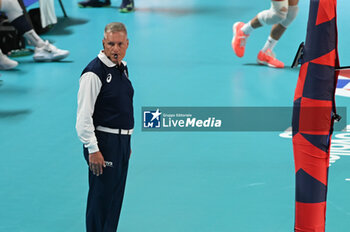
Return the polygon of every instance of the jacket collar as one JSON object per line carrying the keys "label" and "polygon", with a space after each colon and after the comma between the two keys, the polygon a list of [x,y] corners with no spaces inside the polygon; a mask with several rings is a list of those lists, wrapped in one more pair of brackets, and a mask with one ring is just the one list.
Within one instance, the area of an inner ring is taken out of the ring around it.
{"label": "jacket collar", "polygon": [[111,61],[105,54],[102,49],[98,55],[98,57],[106,66],[112,68],[110,67],[114,67],[117,65]]}
{"label": "jacket collar", "polygon": [[[117,65],[111,61],[105,54],[102,49],[98,55],[98,57],[106,66],[112,68],[110,67],[114,67]],[[121,65],[125,67],[127,66],[127,62],[123,60],[121,61]]]}

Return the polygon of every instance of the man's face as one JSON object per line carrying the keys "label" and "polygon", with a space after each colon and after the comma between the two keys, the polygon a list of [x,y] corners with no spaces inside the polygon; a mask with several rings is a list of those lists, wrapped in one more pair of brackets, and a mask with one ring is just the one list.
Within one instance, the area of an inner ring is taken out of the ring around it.
{"label": "man's face", "polygon": [[[116,64],[120,64],[122,59],[125,57],[127,48],[128,48],[129,42],[126,33],[122,32],[107,32],[109,33],[105,33],[105,37],[103,41],[104,52],[109,59],[114,63]],[[119,59],[115,59],[114,55],[117,54]]]}

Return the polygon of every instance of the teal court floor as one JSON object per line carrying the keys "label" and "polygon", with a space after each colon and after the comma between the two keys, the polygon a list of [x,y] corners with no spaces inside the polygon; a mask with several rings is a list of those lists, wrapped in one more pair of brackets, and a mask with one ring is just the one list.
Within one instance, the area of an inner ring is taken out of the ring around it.
{"label": "teal court floor", "polygon": [[[35,63],[30,56],[18,58],[20,65],[13,71],[1,71],[0,102],[0,232],[76,232],[85,231],[84,216],[88,186],[87,175],[88,169],[82,154],[82,146],[75,133],[76,102],[80,74],[87,63],[97,55],[102,46],[103,28],[110,21],[121,21],[127,25],[130,44],[126,59],[134,87],[135,131],[132,137],[132,154],[124,202],[118,231],[123,232],[292,232],[294,222],[294,165],[291,140],[289,132],[142,132],[141,106],[206,106],[210,107],[221,106],[233,107],[238,106],[292,106],[298,71],[288,68],[281,70],[255,65],[256,56],[268,36],[270,28],[266,27],[254,31],[248,41],[245,57],[240,59],[235,56],[231,48],[232,24],[237,21],[247,21],[260,11],[269,7],[269,1],[251,0],[240,1],[184,0],[136,0],[136,12],[129,14],[118,13],[119,0],[112,0],[112,7],[100,9],[78,9],[76,0],[63,0],[69,18],[64,18],[57,1],[55,1],[59,22],[44,38],[54,42],[57,47],[70,50],[71,54],[65,61],[50,63]],[[326,232],[350,232],[350,133],[343,131],[334,133],[329,179]],[[275,50],[279,58],[288,65],[292,62],[299,43],[305,39],[308,13],[308,1],[299,1],[300,11],[297,18],[279,42]],[[346,0],[338,0],[339,49],[341,65],[350,65],[349,22],[350,3]],[[346,85],[350,79],[344,78],[338,91],[337,106],[349,106],[350,100]]]}

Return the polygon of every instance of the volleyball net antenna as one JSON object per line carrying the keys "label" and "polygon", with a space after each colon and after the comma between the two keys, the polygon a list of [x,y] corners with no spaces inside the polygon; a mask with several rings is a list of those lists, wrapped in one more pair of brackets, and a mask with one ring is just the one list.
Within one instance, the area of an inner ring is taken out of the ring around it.
{"label": "volleyball net antenna", "polygon": [[[295,56],[293,62],[291,66],[291,68],[297,68],[302,62],[304,51],[304,42],[302,42],[299,46]],[[348,70],[350,70],[350,66],[340,66],[335,68],[335,71]]]}

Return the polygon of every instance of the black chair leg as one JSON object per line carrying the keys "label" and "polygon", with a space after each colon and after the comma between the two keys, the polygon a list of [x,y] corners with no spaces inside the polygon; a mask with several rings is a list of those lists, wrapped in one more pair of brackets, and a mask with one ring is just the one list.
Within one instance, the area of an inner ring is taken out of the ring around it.
{"label": "black chair leg", "polygon": [[64,17],[68,17],[66,13],[65,9],[61,0],[59,0],[60,5],[64,15]]}

